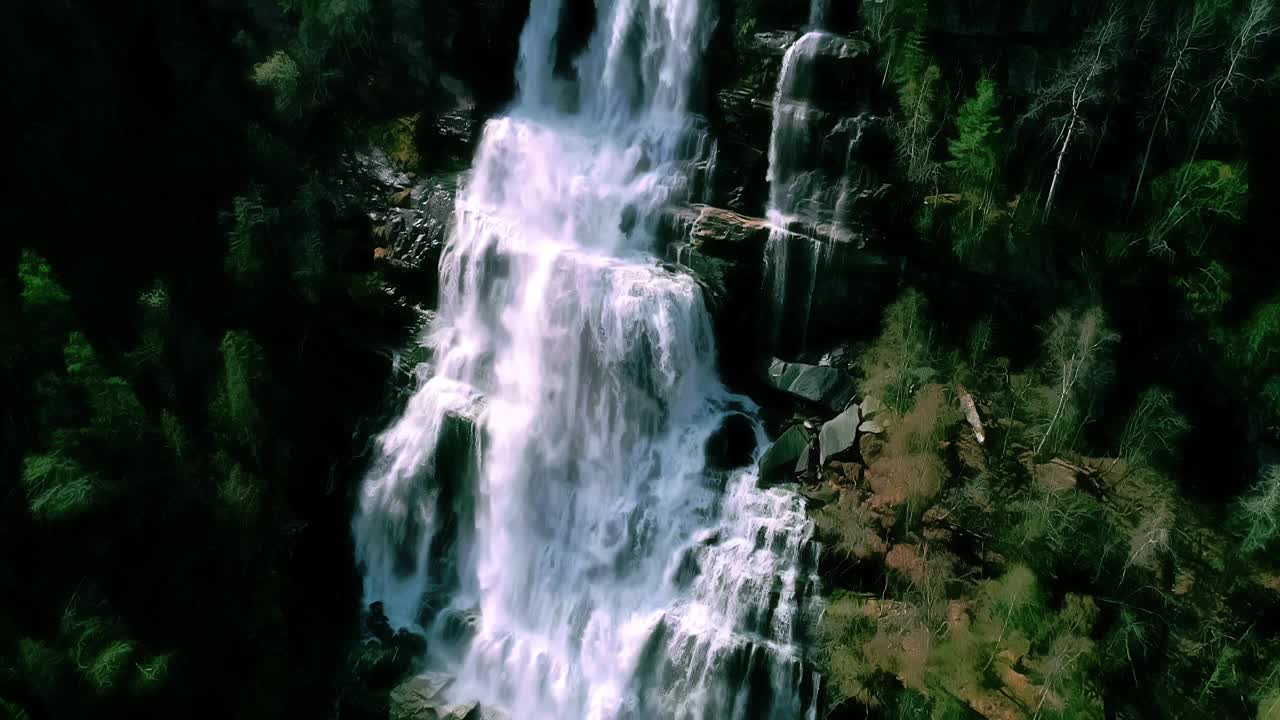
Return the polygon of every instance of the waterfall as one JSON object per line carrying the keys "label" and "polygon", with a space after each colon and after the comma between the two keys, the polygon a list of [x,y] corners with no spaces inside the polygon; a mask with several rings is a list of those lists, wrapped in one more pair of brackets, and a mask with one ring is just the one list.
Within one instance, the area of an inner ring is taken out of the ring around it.
{"label": "waterfall", "polygon": [[830,0],[811,0],[809,22],[809,27],[813,29],[819,29],[825,27],[827,22],[827,17]]}
{"label": "waterfall", "polygon": [[817,552],[801,497],[785,489],[759,489],[749,450],[736,470],[706,460],[731,415],[751,417],[757,457],[765,440],[749,400],[729,393],[718,380],[712,328],[697,281],[658,262],[652,253],[660,209],[689,198],[703,130],[688,112],[696,71],[716,18],[708,0],[599,0],[594,33],[568,75],[554,73],[559,0],[533,0],[519,54],[517,99],[507,114],[486,123],[469,176],[457,199],[454,228],[440,262],[440,309],[424,340],[432,356],[403,414],[378,439],[377,458],[364,482],[353,528],[367,602],[381,601],[392,624],[417,628],[428,635],[428,666],[453,677],[448,694],[506,710],[517,720],[804,718],[815,714],[819,680],[803,659],[806,635],[818,610]]}
{"label": "waterfall", "polygon": [[[765,290],[770,299],[772,314],[767,350],[774,352],[787,348],[804,348],[812,310],[813,291],[821,265],[823,246],[813,234],[798,234],[791,231],[793,227],[816,228],[821,179],[817,173],[811,151],[813,145],[811,113],[818,112],[808,103],[813,91],[810,69],[820,48],[823,32],[812,30],[803,35],[787,49],[783,57],[773,100],[773,117],[768,156],[769,199],[767,213],[771,228],[765,251]],[[824,15],[823,0],[814,0],[811,11],[811,24],[817,25]]]}
{"label": "waterfall", "polygon": [[806,349],[818,277],[831,256],[833,243],[847,243],[855,236],[853,202],[862,181],[854,153],[861,139],[860,118],[845,118],[835,122],[837,116],[826,106],[840,90],[820,86],[818,67],[848,60],[848,40],[825,30],[828,0],[811,0],[809,29],[787,48],[782,59],[772,103],[773,114],[768,155],[769,198],[766,214],[772,229],[766,247],[765,291],[772,301],[772,333],[767,349],[773,353]]}

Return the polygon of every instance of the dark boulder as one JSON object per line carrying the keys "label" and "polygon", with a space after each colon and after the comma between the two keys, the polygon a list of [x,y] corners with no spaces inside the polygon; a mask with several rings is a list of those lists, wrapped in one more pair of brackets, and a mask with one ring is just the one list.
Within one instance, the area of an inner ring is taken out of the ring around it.
{"label": "dark boulder", "polygon": [[845,408],[854,395],[854,384],[851,378],[843,371],[836,368],[810,365],[799,363],[791,363],[775,358],[771,363],[766,374],[766,381],[773,387],[794,397],[826,408],[834,412],[839,412]]}
{"label": "dark boulder", "polygon": [[706,447],[706,461],[708,469],[725,471],[750,465],[756,449],[755,425],[748,417],[740,413],[734,413],[727,416],[720,427],[708,440]]}
{"label": "dark boulder", "polygon": [[797,468],[808,451],[811,440],[811,434],[803,425],[797,424],[785,431],[764,454],[759,463],[759,481],[761,486],[767,487],[792,482],[797,474]]}

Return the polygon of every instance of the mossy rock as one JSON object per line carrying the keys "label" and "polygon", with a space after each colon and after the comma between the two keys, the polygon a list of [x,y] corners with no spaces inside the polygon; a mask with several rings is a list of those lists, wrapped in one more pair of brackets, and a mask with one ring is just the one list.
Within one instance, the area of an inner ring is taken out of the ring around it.
{"label": "mossy rock", "polygon": [[395,119],[373,128],[370,134],[370,140],[373,145],[380,149],[397,169],[407,172],[417,170],[421,161],[416,139],[420,117],[420,113]]}

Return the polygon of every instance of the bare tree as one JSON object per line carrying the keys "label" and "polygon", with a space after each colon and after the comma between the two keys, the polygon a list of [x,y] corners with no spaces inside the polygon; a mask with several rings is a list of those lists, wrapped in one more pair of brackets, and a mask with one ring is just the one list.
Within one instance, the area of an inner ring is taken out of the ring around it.
{"label": "bare tree", "polygon": [[1170,541],[1170,529],[1173,525],[1174,517],[1167,503],[1162,500],[1157,500],[1154,506],[1145,508],[1142,512],[1142,519],[1134,531],[1130,539],[1130,554],[1124,565],[1119,582],[1123,584],[1129,570],[1135,566],[1152,571],[1156,570],[1161,557],[1171,552]]}
{"label": "bare tree", "polygon": [[1038,458],[1047,447],[1052,451],[1068,446],[1088,418],[1089,403],[1110,377],[1110,351],[1120,337],[1108,328],[1104,314],[1099,308],[1092,308],[1077,315],[1062,310],[1051,320],[1046,340],[1047,369],[1053,384],[1044,390],[1042,397],[1053,410],[1049,412],[1034,452]]}
{"label": "bare tree", "polygon": [[1140,397],[1137,405],[1127,421],[1119,441],[1119,455],[1133,462],[1149,462],[1161,460],[1175,453],[1175,446],[1190,428],[1188,421],[1176,408],[1174,395],[1164,388],[1154,387],[1145,391]]}
{"label": "bare tree", "polygon": [[1239,93],[1244,88],[1254,86],[1261,81],[1249,72],[1249,65],[1260,53],[1268,38],[1280,30],[1280,21],[1277,17],[1275,0],[1249,0],[1248,5],[1236,22],[1220,69],[1209,84],[1209,99],[1188,162],[1194,162],[1197,157],[1202,143],[1206,136],[1220,129],[1228,118],[1225,103]]}
{"label": "bare tree", "polygon": [[[1175,24],[1157,74],[1159,80],[1152,99],[1159,98],[1151,121],[1151,129],[1140,166],[1140,171],[1131,202],[1131,208],[1136,205],[1143,186],[1156,137],[1167,132],[1170,113],[1177,109],[1186,94],[1195,91],[1188,77],[1198,56],[1208,50],[1222,5],[1222,0],[1192,0],[1190,7],[1184,7]],[[1140,25],[1140,33],[1149,33],[1149,11]]]}
{"label": "bare tree", "polygon": [[[1093,643],[1088,638],[1070,634],[1065,634],[1055,639],[1045,656],[1036,660],[1034,664],[1040,678],[1041,686],[1032,720],[1039,720],[1048,709],[1062,710],[1063,698],[1075,695],[1073,685],[1079,684],[1079,675],[1081,671],[1081,659],[1090,656],[1093,651]],[[1102,710],[1098,707],[1090,709]]]}
{"label": "bare tree", "polygon": [[1052,147],[1056,159],[1044,210],[1045,217],[1051,214],[1068,156],[1077,142],[1095,133],[1094,123],[1090,118],[1091,110],[1106,100],[1106,86],[1119,62],[1121,42],[1127,33],[1121,4],[1112,5],[1101,20],[1090,29],[1071,60],[1061,67],[1029,109],[1027,117],[1044,121],[1046,128],[1055,135]]}
{"label": "bare tree", "polygon": [[898,151],[900,159],[911,181],[924,185],[935,185],[942,166],[934,157],[933,149],[934,141],[940,122],[937,109],[938,89],[941,83],[941,73],[937,66],[932,64],[923,70],[919,77],[908,81],[899,91],[902,108],[902,117],[898,125]]}
{"label": "bare tree", "polygon": [[927,2],[920,0],[867,0],[860,5],[860,11],[865,29],[869,36],[880,48],[883,54],[884,72],[882,79],[883,86],[896,70],[895,63],[902,48],[911,42],[911,35],[922,35],[927,11]]}

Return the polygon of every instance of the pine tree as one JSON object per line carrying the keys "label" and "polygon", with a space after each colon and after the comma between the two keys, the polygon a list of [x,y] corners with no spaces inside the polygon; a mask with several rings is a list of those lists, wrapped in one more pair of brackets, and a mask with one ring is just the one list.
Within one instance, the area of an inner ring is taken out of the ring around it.
{"label": "pine tree", "polygon": [[1264,468],[1258,481],[1240,503],[1238,510],[1238,518],[1244,529],[1244,536],[1242,547],[1245,552],[1262,552],[1272,547],[1280,536],[1280,464]]}
{"label": "pine tree", "polygon": [[952,159],[945,164],[951,181],[960,192],[962,211],[967,225],[953,238],[957,255],[968,255],[996,220],[996,201],[1000,194],[1003,158],[1001,117],[998,112],[997,90],[994,81],[985,72],[978,80],[974,95],[962,104],[956,119],[958,135],[947,144]]}

